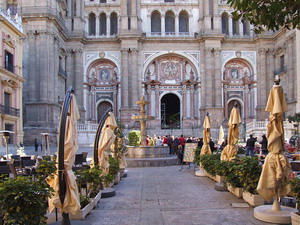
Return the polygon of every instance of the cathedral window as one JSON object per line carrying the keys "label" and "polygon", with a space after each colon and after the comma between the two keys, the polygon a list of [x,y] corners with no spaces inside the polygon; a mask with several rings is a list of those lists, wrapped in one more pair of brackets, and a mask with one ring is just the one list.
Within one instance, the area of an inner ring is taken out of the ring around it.
{"label": "cathedral window", "polygon": [[100,3],[107,3],[107,0],[100,0]]}
{"label": "cathedral window", "polygon": [[164,2],[174,2],[174,0],[164,0]]}
{"label": "cathedral window", "polygon": [[237,20],[233,19],[232,22],[232,28],[233,30],[232,31],[233,35],[239,35],[239,20]]}
{"label": "cathedral window", "polygon": [[242,20],[243,26],[243,35],[245,36],[246,35],[250,35],[250,24],[248,20]]}
{"label": "cathedral window", "polygon": [[173,12],[172,11],[168,11],[165,16],[165,29],[166,35],[174,35],[175,33],[175,16]]}
{"label": "cathedral window", "polygon": [[186,11],[182,11],[181,13],[180,11],[179,18],[179,33],[184,34],[189,32],[189,16],[187,12]]}
{"label": "cathedral window", "polygon": [[116,13],[111,13],[110,20],[111,24],[110,22],[110,35],[116,35],[118,31],[118,18]]}
{"label": "cathedral window", "polygon": [[4,63],[5,69],[13,73],[14,71],[13,54],[6,50],[5,49],[5,54]]}
{"label": "cathedral window", "polygon": [[228,35],[229,35],[229,28],[228,24],[229,26],[228,19],[228,15],[227,13],[223,13],[222,16],[221,20],[222,24],[222,33]]}
{"label": "cathedral window", "polygon": [[106,15],[105,13],[101,13],[100,16],[100,35],[106,35],[107,33],[107,20]]}
{"label": "cathedral window", "polygon": [[89,16],[89,35],[95,35],[96,33],[96,28],[95,30],[96,26],[96,17],[94,13],[91,13]]}
{"label": "cathedral window", "polygon": [[154,11],[151,16],[151,33],[154,34],[160,34],[161,32],[161,16],[159,12],[158,11]]}

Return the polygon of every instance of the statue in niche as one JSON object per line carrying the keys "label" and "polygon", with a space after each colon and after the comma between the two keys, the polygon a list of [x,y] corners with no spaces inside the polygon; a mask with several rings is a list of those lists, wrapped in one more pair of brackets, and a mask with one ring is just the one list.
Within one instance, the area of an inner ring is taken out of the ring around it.
{"label": "statue in niche", "polygon": [[100,80],[105,81],[107,81],[109,78],[109,71],[106,69],[104,69],[100,71]]}
{"label": "statue in niche", "polygon": [[234,68],[232,69],[231,70],[231,78],[234,79],[239,79],[239,77],[238,70]]}

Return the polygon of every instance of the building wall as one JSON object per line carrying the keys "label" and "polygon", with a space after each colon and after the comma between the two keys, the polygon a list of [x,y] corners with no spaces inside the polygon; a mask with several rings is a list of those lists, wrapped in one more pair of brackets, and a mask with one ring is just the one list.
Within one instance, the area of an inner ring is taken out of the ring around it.
{"label": "building wall", "polygon": [[[22,97],[23,83],[24,81],[22,73],[22,65],[23,43],[24,36],[20,18],[10,14],[6,9],[0,7],[0,38],[1,42],[0,47],[0,130],[9,130],[15,133],[11,134],[9,143],[19,146],[23,141],[23,122]],[[4,140],[0,131],[0,145],[5,145]],[[9,51],[9,56],[7,55]]]}
{"label": "building wall", "polygon": [[[297,87],[299,69],[297,65],[299,32],[295,30],[284,30],[256,35],[251,30],[252,26],[241,20],[234,22],[230,15],[232,11],[224,1],[191,0],[182,2],[178,0],[166,3],[162,0],[151,1],[147,0],[107,0],[105,4],[97,0],[50,1],[22,0],[20,10],[27,35],[24,60],[25,65],[24,74],[26,78],[25,109],[24,127],[29,142],[42,132],[51,133],[50,141],[56,142],[59,114],[62,100],[67,89],[72,86],[75,90],[81,113],[81,122],[97,122],[98,117],[97,112],[103,110],[103,101],[112,106],[116,114],[129,129],[137,126],[136,122],[131,120],[131,116],[138,113],[139,109],[136,102],[143,94],[151,103],[147,108],[148,114],[154,115],[155,119],[147,123],[151,133],[170,132],[161,130],[160,100],[166,93],[174,93],[181,98],[181,132],[188,134],[193,127],[192,132],[200,135],[202,123],[206,111],[212,115],[213,135],[217,136],[218,127],[227,121],[230,105],[234,99],[240,103],[244,124],[253,119],[262,120],[268,117],[264,109],[269,91],[273,84],[273,77],[275,69],[281,74],[283,87],[288,101],[288,115],[293,114],[299,106]],[[167,82],[156,78],[154,71],[159,68],[159,57],[181,58],[194,68],[198,76],[191,79],[187,73],[178,80],[169,78]],[[153,12],[159,12],[161,18],[161,32],[151,32],[151,17]],[[174,32],[166,32],[166,18],[168,13],[174,14]],[[188,15],[188,32],[180,32],[181,16],[182,11]],[[101,17],[104,13],[106,17],[106,33],[101,33]],[[240,74],[225,78],[224,73],[229,73],[234,66]],[[117,34],[111,33],[114,14],[117,18]],[[286,71],[280,65],[281,55],[284,55],[284,63],[287,67]],[[227,18],[226,32],[222,34],[224,18]],[[99,73],[107,74],[107,79],[102,79]],[[91,31],[91,20],[95,25]]]}

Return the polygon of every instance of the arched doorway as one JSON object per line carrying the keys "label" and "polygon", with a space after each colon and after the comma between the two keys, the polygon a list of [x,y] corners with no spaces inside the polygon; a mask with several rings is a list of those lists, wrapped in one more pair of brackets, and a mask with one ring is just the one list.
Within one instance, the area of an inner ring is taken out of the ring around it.
{"label": "arched doorway", "polygon": [[163,96],[161,100],[161,128],[164,129],[180,129],[180,99],[174,94],[167,94]]}
{"label": "arched doorway", "polygon": [[104,101],[100,103],[97,108],[97,122],[99,123],[100,120],[103,114],[110,108],[112,108],[112,104],[111,103],[107,101]]}

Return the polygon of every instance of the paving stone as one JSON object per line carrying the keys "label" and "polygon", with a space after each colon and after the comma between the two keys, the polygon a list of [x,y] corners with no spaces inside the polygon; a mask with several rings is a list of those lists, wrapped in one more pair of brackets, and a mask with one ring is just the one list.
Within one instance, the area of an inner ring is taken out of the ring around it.
{"label": "paving stone", "polygon": [[102,199],[95,210],[88,215],[85,221],[89,222],[93,225],[243,225],[271,225],[268,223],[264,223],[255,219],[253,215],[253,208],[234,208],[229,204],[234,203],[244,203],[243,199],[239,199],[227,192],[219,192],[214,189],[215,182],[206,177],[195,177],[193,169],[185,169],[179,172],[180,166],[164,167],[132,168],[128,171],[128,177],[120,182],[115,188],[117,194],[112,198]]}

